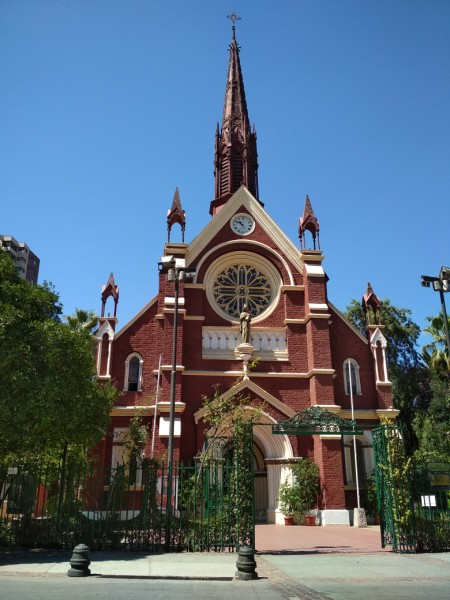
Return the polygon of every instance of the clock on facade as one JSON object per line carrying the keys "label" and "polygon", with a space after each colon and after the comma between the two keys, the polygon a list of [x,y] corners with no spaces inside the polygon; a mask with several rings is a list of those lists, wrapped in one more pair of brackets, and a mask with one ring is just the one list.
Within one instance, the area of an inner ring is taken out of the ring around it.
{"label": "clock on facade", "polygon": [[241,213],[235,215],[230,222],[231,229],[238,235],[246,235],[252,232],[254,228],[255,223],[252,217],[245,213]]}

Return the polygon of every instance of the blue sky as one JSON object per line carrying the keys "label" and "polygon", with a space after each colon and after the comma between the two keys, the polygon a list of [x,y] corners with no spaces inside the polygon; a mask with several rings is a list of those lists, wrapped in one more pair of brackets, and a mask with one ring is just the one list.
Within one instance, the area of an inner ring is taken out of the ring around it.
{"label": "blue sky", "polygon": [[438,295],[420,286],[420,274],[437,275],[442,265],[450,265],[450,1],[442,0],[233,0],[60,0],[2,0],[0,8],[0,231],[28,244],[41,259],[40,281],[51,280],[60,294],[66,314],[79,307],[100,310],[100,290],[112,270],[120,288],[119,327],[135,315],[157,291],[157,264],[166,240],[166,215],[177,185],[187,217],[186,239],[190,242],[209,220],[209,203],[213,196],[213,153],[216,122],[221,120],[231,29],[227,16],[233,9],[243,18],[236,24],[250,117],[258,132],[260,197],[269,213],[297,245],[298,220],[308,193],[320,223],[330,299],[342,311],[352,298],[361,298],[369,280],[378,295],[413,311],[413,319],[422,327],[440,308]]}

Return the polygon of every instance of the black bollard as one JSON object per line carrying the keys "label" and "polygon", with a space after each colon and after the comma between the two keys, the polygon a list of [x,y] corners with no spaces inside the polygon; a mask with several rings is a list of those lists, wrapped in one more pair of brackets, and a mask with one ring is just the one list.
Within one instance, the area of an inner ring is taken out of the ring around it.
{"label": "black bollard", "polygon": [[253,548],[249,546],[241,546],[238,553],[238,559],[236,564],[237,568],[236,572],[235,577],[242,580],[253,580],[259,578],[255,570],[256,568],[256,563],[254,559],[254,554],[255,552]]}
{"label": "black bollard", "polygon": [[66,574],[71,577],[86,577],[91,575],[90,569],[88,568],[90,564],[89,552],[89,548],[84,544],[78,544],[73,550],[73,554],[70,560],[71,567]]}

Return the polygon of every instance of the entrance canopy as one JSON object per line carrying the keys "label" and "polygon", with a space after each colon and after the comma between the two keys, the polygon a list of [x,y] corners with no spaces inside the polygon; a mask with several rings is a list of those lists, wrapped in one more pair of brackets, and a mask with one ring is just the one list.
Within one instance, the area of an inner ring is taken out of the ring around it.
{"label": "entrance canopy", "polygon": [[331,412],[318,406],[313,406],[297,413],[287,420],[279,420],[276,424],[272,425],[272,434],[299,435],[312,435],[316,434],[325,435],[361,435],[363,431],[362,427],[357,425],[355,420],[350,420],[342,418]]}

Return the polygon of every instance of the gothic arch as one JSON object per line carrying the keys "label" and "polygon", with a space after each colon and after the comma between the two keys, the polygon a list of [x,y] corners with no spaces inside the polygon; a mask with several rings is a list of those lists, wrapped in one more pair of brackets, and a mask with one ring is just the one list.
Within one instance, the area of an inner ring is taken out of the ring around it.
{"label": "gothic arch", "polygon": [[273,435],[272,430],[270,426],[277,423],[268,413],[262,413],[259,419],[260,423],[253,425],[253,437],[262,451],[265,459],[288,459],[294,457],[292,447],[287,435]]}
{"label": "gothic arch", "polygon": [[133,391],[138,392],[142,391],[143,358],[138,352],[131,352],[128,356],[125,362],[124,391]]}

